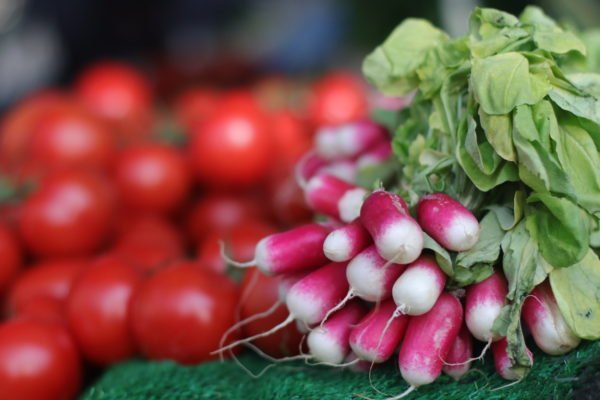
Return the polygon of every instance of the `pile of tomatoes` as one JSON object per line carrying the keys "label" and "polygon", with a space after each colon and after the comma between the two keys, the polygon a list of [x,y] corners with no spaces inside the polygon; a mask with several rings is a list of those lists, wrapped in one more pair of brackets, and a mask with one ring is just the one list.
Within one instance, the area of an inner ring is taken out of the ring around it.
{"label": "pile of tomatoes", "polygon": [[[291,172],[294,163],[312,146],[312,136],[317,126],[340,123],[363,117],[367,111],[367,100],[363,85],[355,76],[342,72],[329,73],[313,81],[301,83],[274,77],[240,88],[191,87],[169,98],[155,97],[150,79],[133,66],[115,62],[102,62],[85,69],[69,88],[44,90],[33,94],[8,109],[0,119],[0,296],[3,306],[0,327],[0,391],[3,399],[73,399],[100,368],[134,357],[193,364],[214,358],[210,353],[219,347],[222,336],[236,321],[269,309],[277,299],[277,283],[249,268],[244,276],[232,276],[221,258],[219,244],[223,240],[231,257],[242,260],[252,259],[256,242],[268,234],[302,222],[311,217]],[[277,357],[297,351],[300,335],[294,326],[255,343],[268,353]],[[283,305],[267,318],[262,318],[228,334],[229,341],[264,331],[286,318]]]}

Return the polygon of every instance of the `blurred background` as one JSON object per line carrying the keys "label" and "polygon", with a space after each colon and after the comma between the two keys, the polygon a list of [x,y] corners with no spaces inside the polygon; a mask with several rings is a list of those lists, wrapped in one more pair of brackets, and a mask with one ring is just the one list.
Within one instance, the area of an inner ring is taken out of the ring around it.
{"label": "blurred background", "polygon": [[345,0],[149,0],[142,2],[129,0],[0,0],[0,110],[37,87],[67,84],[86,64],[108,58],[130,60],[148,72],[160,94],[168,94],[191,81],[208,81],[231,85],[250,80],[261,74],[276,72],[292,75],[313,75],[332,67],[358,68],[364,55],[385,37],[398,22],[409,16],[428,18],[453,34],[462,34],[468,14],[475,5],[480,4],[518,13],[528,3],[538,3],[551,15],[584,28],[597,25],[600,18],[600,3],[595,0],[544,0],[532,2],[521,0],[486,1],[466,0],[377,1]]}

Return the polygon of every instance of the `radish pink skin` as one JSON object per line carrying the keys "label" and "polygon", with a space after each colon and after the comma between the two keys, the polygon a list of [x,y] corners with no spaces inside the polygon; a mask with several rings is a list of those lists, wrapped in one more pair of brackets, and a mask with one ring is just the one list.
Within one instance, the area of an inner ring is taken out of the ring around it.
{"label": "radish pink skin", "polygon": [[297,165],[297,173],[299,177],[305,181],[307,181],[311,178],[322,168],[328,165],[328,161],[324,159],[315,153],[309,153],[302,158]]}
{"label": "radish pink skin", "polygon": [[460,203],[444,193],[434,193],[422,197],[417,206],[417,211],[418,221],[424,231],[444,247],[449,250],[458,251],[466,251],[473,247],[479,238],[479,233],[480,229],[478,221],[472,213]]}
{"label": "radish pink skin", "polygon": [[324,326],[313,329],[307,338],[307,343],[310,353],[319,361],[334,363],[342,363],[350,351],[349,338],[352,327],[365,315],[366,310],[363,304],[357,300],[351,300],[341,309],[332,314],[323,325]]}
{"label": "radish pink skin", "polygon": [[367,301],[376,302],[390,298],[392,294],[392,289],[396,281],[406,268],[406,266],[402,264],[391,263],[380,256],[375,246],[371,245],[365,249],[351,260],[346,271],[346,277],[355,295],[362,298]]}
{"label": "radish pink skin", "polygon": [[370,362],[374,362],[378,363],[383,362],[390,358],[398,347],[404,335],[408,321],[410,317],[405,315],[400,315],[391,321],[388,328],[384,334],[383,330],[396,309],[395,303],[390,299],[381,303],[367,314],[352,330],[349,341],[352,350],[362,359]]}
{"label": "radish pink skin", "polygon": [[323,252],[323,244],[327,236],[330,232],[332,228],[319,224],[307,224],[292,229],[285,232],[275,234],[268,236],[260,241],[256,248],[256,263],[258,268],[264,273],[268,275],[275,275],[284,273],[288,273],[311,269],[324,265],[329,261]]}
{"label": "radish pink skin", "polygon": [[421,253],[423,246],[423,233],[417,222],[410,216],[406,203],[400,196],[383,190],[376,190],[364,201],[360,213],[360,221],[371,235],[381,256],[388,260],[403,263],[413,262]]}
{"label": "radish pink skin", "polygon": [[465,324],[463,323],[458,335],[453,343],[451,348],[445,360],[449,364],[458,364],[456,365],[443,365],[443,372],[458,381],[470,369],[471,361],[467,361],[472,357],[473,347],[473,339]]}
{"label": "radish pink skin", "polygon": [[385,140],[381,142],[376,144],[366,152],[361,155],[357,158],[357,165],[359,169],[371,166],[378,165],[382,163],[391,157],[392,153],[391,145],[389,140]]}
{"label": "radish pink skin", "polygon": [[291,287],[307,275],[310,271],[303,271],[299,272],[279,275],[278,278],[278,297],[280,301],[284,302]]}
{"label": "radish pink skin", "polygon": [[[494,359],[494,364],[496,371],[503,379],[516,381],[524,378],[529,369],[520,367],[515,368],[511,368],[513,365],[507,352],[507,341],[504,337],[492,344],[492,351]],[[533,366],[533,354],[526,348],[526,352]]]}
{"label": "radish pink skin", "polygon": [[445,360],[460,330],[463,314],[461,303],[457,298],[448,293],[443,293],[430,311],[423,315],[411,317],[401,346],[398,360],[401,374],[404,380],[415,387],[431,383],[441,374],[443,366],[442,360]]}
{"label": "radish pink skin", "polygon": [[324,318],[328,311],[340,302],[348,292],[349,286],[345,276],[346,272],[347,263],[330,263],[315,270],[309,273],[290,288],[286,297],[286,304],[289,311],[296,319],[300,320],[309,325],[313,325],[318,323]]}
{"label": "radish pink skin", "polygon": [[447,278],[445,274],[438,265],[433,256],[428,254],[423,254],[416,260],[407,266],[405,270],[395,282],[392,289],[392,294],[396,305],[402,309],[405,314],[416,316],[429,312],[431,308],[435,305],[445,286]]}
{"label": "radish pink skin", "polygon": [[480,282],[470,285],[467,289],[465,297],[465,320],[468,328],[472,335],[478,340],[486,342],[491,339],[494,341],[500,339],[492,334],[492,327],[501,310],[505,303],[505,299],[508,291],[506,280],[501,272],[495,271],[491,276]]}
{"label": "radish pink skin", "polygon": [[362,225],[358,219],[350,223],[334,230],[328,235],[324,243],[324,253],[330,260],[339,262],[350,260],[368,246],[372,241],[371,237],[368,232]]}
{"label": "radish pink skin", "polygon": [[358,169],[357,161],[346,159],[340,159],[327,164],[320,168],[315,175],[327,174],[338,178],[345,182],[352,183],[355,181]]}
{"label": "radish pink skin", "polygon": [[340,157],[354,157],[364,152],[377,143],[385,140],[389,141],[389,137],[385,128],[369,120],[363,120],[339,126],[336,138],[338,153]]}
{"label": "radish pink skin", "polygon": [[538,347],[547,354],[554,355],[559,355],[564,354],[579,346],[580,340],[568,326],[559,309],[555,298],[547,281],[546,281],[537,286],[525,300],[522,310],[522,317],[524,322],[529,329]]}
{"label": "radish pink skin", "polygon": [[308,205],[313,211],[333,217],[340,220],[340,213],[338,205],[341,199],[346,192],[358,188],[357,186],[344,181],[330,174],[318,174],[309,180],[305,188],[305,198]]}

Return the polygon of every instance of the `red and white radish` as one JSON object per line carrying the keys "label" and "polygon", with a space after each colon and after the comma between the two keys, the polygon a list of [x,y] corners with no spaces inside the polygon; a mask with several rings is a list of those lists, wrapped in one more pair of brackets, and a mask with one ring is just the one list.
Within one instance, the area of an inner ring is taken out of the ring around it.
{"label": "red and white radish", "polygon": [[352,328],[364,315],[366,311],[364,306],[360,301],[356,300],[348,303],[341,309],[334,313],[323,326],[314,329],[308,334],[307,341],[308,348],[310,353],[314,359],[320,362],[332,364],[339,364],[343,362],[350,351],[349,338]]}
{"label": "red and white radish", "polygon": [[323,248],[324,253],[330,260],[339,262],[346,261],[351,259],[367,247],[372,241],[371,237],[361,224],[360,220],[356,219],[350,223],[339,228],[332,230],[327,237],[324,243]]}
{"label": "red and white radish", "polygon": [[278,287],[278,299],[283,302],[285,302],[286,298],[290,288],[296,283],[307,275],[309,271],[302,271],[294,273],[283,274],[279,276]]}
{"label": "red and white radish", "polygon": [[[517,381],[523,379],[526,375],[528,371],[528,368],[514,366],[507,352],[507,339],[504,337],[492,343],[492,351],[494,359],[494,365],[497,372],[503,379]],[[526,348],[526,352],[532,364],[533,364],[533,354]]]}
{"label": "red and white radish", "polygon": [[350,290],[354,296],[357,296],[367,301],[376,302],[389,298],[392,294],[392,289],[399,276],[404,272],[406,266],[402,264],[398,264],[387,261],[380,256],[375,246],[371,245],[354,257],[349,263],[346,272],[346,277],[350,286]]}
{"label": "red and white radish", "polygon": [[501,310],[505,303],[505,299],[507,294],[507,284],[506,280],[501,272],[495,271],[491,276],[480,282],[471,285],[467,288],[465,298],[465,321],[468,328],[472,335],[478,340],[485,342],[495,341],[501,338],[493,334],[492,329],[494,322],[500,314]]}
{"label": "red and white radish", "polygon": [[356,164],[359,170],[361,169],[370,167],[382,164],[384,162],[390,158],[392,154],[392,149],[391,144],[389,140],[385,140],[375,145],[375,146],[359,156],[356,161]]}
{"label": "red and white radish", "polygon": [[324,159],[318,155],[314,152],[309,152],[300,159],[296,165],[295,170],[295,175],[298,185],[302,188],[306,187],[306,182],[311,178],[316,175],[319,170],[328,165],[328,161]]}
{"label": "red and white radish", "polygon": [[463,323],[458,335],[453,343],[451,348],[447,356],[444,361],[443,372],[456,380],[458,380],[464,376],[468,371],[472,362],[473,342],[472,336],[464,323]]}
{"label": "red and white radish", "polygon": [[465,251],[470,249],[479,241],[480,226],[474,215],[458,201],[443,193],[435,193],[424,195],[419,201],[417,207],[417,215],[418,221],[424,231],[444,247],[449,250],[456,251]]}
{"label": "red and white radish", "polygon": [[270,235],[260,240],[255,249],[255,258],[247,262],[239,262],[231,260],[223,254],[224,258],[231,264],[238,267],[245,267],[256,266],[265,274],[272,275],[302,271],[316,268],[325,264],[329,261],[323,251],[323,245],[326,238],[332,228],[322,224],[313,223],[300,226],[287,231]]}
{"label": "red and white radish", "polygon": [[441,294],[444,288],[446,281],[446,276],[439,266],[432,255],[424,254],[408,266],[395,282],[392,289],[392,293],[394,301],[397,306],[404,314],[416,316],[424,314],[431,310]]}
{"label": "red and white radish", "polygon": [[305,198],[308,205],[314,211],[346,222],[350,222],[354,220],[359,216],[361,207],[364,200],[368,193],[366,189],[357,186],[344,181],[330,174],[318,174],[309,180],[305,188]]}
{"label": "red and white radish", "polygon": [[349,344],[353,351],[360,359],[375,363],[380,363],[385,361],[391,357],[403,338],[408,321],[410,317],[403,315],[395,315],[397,307],[391,299],[381,303],[367,314],[352,330],[349,340]]}
{"label": "red and white radish", "polygon": [[536,287],[525,300],[522,310],[522,317],[525,324],[531,333],[535,342],[540,349],[546,353],[552,355],[559,355],[564,354],[572,350],[578,346],[581,339],[576,336],[566,323],[560,311],[548,281],[546,281]]}
{"label": "red and white radish", "polygon": [[413,387],[417,387],[431,383],[441,374],[444,362],[459,332],[462,323],[463,313],[462,306],[459,300],[449,293],[443,293],[438,299],[433,308],[425,314],[413,317],[409,320],[405,335],[401,346],[398,360],[401,374],[404,380]]}
{"label": "red and white radish", "polygon": [[369,120],[362,120],[340,126],[337,133],[336,137],[338,157],[354,157],[366,151],[378,143],[384,141],[389,141],[389,137],[384,127]]}
{"label": "red and white radish", "polygon": [[317,171],[316,175],[324,174],[328,174],[336,177],[346,182],[351,183],[355,182],[357,176],[358,170],[358,166],[356,161],[347,159],[341,159],[329,163],[321,168]]}
{"label": "red and white radish", "polygon": [[319,128],[314,137],[315,142],[314,145],[317,154],[324,159],[329,160],[339,158],[338,141],[337,137],[339,132],[338,131],[338,127],[334,126],[324,126]]}
{"label": "red and white radish", "polygon": [[360,213],[360,221],[371,235],[380,255],[388,261],[404,264],[412,262],[418,258],[423,248],[423,233],[419,225],[410,215],[406,204],[400,196],[383,190],[376,190],[364,201]]}
{"label": "red and white radish", "polygon": [[330,263],[308,274],[289,289],[286,299],[286,304],[291,316],[301,321],[310,326],[321,322],[328,312],[331,309],[339,303],[348,291],[349,286],[346,277],[346,273],[347,263]]}

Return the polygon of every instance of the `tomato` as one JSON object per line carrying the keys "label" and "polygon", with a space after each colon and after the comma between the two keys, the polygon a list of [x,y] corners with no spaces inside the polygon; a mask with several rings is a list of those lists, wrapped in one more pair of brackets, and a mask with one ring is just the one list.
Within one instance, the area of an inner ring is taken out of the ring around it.
{"label": "tomato", "polygon": [[286,175],[292,175],[294,166],[302,156],[312,148],[312,139],[307,125],[298,117],[290,111],[281,110],[271,114],[269,119],[273,135],[274,148],[273,155],[276,160],[278,167],[286,170]]}
{"label": "tomato", "polygon": [[217,108],[219,104],[220,96],[218,92],[212,89],[197,87],[188,89],[179,95],[175,100],[174,107],[174,111],[179,124],[187,130],[191,129],[194,125],[207,119]]}
{"label": "tomato", "polygon": [[166,145],[157,144],[145,144],[124,150],[117,159],[115,167],[115,183],[123,203],[129,208],[144,212],[167,213],[172,211],[179,207],[186,198],[190,188],[190,179],[185,159],[177,150]]}
{"label": "tomato", "polygon": [[148,136],[152,128],[152,94],[150,85],[145,76],[133,67],[129,65],[113,61],[108,61],[95,64],[82,72],[75,83],[75,93],[84,105],[97,115],[109,122],[118,133],[121,144],[130,144]]}
{"label": "tomato", "polygon": [[185,219],[186,229],[191,239],[197,243],[204,239],[204,237],[214,231],[220,233],[226,233],[234,226],[249,219],[255,220],[264,218],[266,214],[263,206],[255,199],[248,196],[211,192],[198,200],[192,207],[187,214]]}
{"label": "tomato", "polygon": [[124,219],[118,232],[116,242],[111,252],[118,257],[141,272],[149,272],[155,269],[163,267],[184,256],[184,243],[180,233],[174,225],[166,219],[155,215],[139,215]]}
{"label": "tomato", "polygon": [[70,170],[50,175],[42,181],[40,187],[22,204],[21,217],[19,225],[20,232],[28,249],[37,255],[44,256],[62,256],[85,255],[99,248],[104,242],[111,230],[114,205],[111,189],[106,181],[99,176],[82,171]]}
{"label": "tomato", "polygon": [[224,101],[216,111],[202,123],[198,124],[193,128],[189,148],[192,166],[200,183],[213,187],[236,188],[250,186],[261,182],[268,172],[272,158],[272,139],[265,116],[255,104],[244,96],[235,94],[233,98]]}
{"label": "tomato", "polygon": [[311,119],[316,127],[324,125],[335,125],[353,121],[367,116],[368,112],[367,94],[364,86],[360,79],[352,74],[344,72],[334,72],[325,76],[316,82],[313,87],[308,106],[308,112]]}
{"label": "tomato", "polygon": [[59,324],[42,321],[20,319],[6,322],[0,325],[0,392],[4,400],[60,400],[75,399],[81,382],[81,363],[74,343],[66,330]]}
{"label": "tomato", "polygon": [[[25,309],[29,309],[33,306],[28,303],[34,299],[41,298],[48,298],[56,300],[62,304],[67,297],[73,283],[75,279],[87,265],[86,261],[82,259],[65,259],[61,260],[47,260],[30,266],[22,273],[18,277],[10,288],[7,297],[7,310],[10,314],[17,315],[21,315]],[[41,307],[45,308],[51,308],[54,306],[45,304]],[[39,309],[40,305],[33,305],[34,308]]]}
{"label": "tomato", "polygon": [[[278,278],[266,276],[253,267],[245,275],[241,285],[240,297],[241,315],[241,321],[268,310],[278,301]],[[298,354],[302,335],[294,323],[268,336],[256,339],[252,342],[266,353],[274,357],[283,357]],[[242,327],[244,336],[249,337],[265,332],[287,319],[289,313],[283,302],[269,315],[246,324]]]}
{"label": "tomato", "polygon": [[30,151],[31,156],[38,167],[45,168],[59,168],[63,167],[78,168],[89,168],[106,169],[114,153],[114,138],[107,126],[91,115],[80,109],[72,108],[71,109],[49,112],[40,118],[31,135]]}
{"label": "tomato", "polygon": [[19,242],[13,231],[4,225],[0,225],[0,297],[2,296],[10,284],[17,275],[22,266],[23,258],[21,247]]}
{"label": "tomato", "polygon": [[[134,337],[143,355],[150,359],[170,359],[183,364],[193,364],[216,358],[211,352],[217,349],[222,335],[236,321],[234,317],[238,295],[236,286],[226,277],[199,268],[188,262],[180,262],[158,272],[149,278],[139,286],[132,299],[130,314]],[[231,338],[237,338],[234,333]]]}
{"label": "tomato", "polygon": [[236,260],[243,261],[251,260],[254,258],[255,248],[258,242],[265,237],[275,232],[275,228],[268,225],[262,222],[248,220],[233,226],[229,232],[225,234],[217,232],[214,232],[199,244],[197,257],[198,263],[202,268],[206,268],[219,273],[224,273],[226,269],[227,264],[221,255],[220,243],[224,242],[227,255]]}
{"label": "tomato", "polygon": [[66,314],[70,330],[85,358],[95,364],[102,365],[108,365],[135,355],[135,346],[130,330],[128,316],[129,303],[133,292],[142,280],[141,276],[127,264],[114,257],[104,257],[97,260],[78,277],[72,287],[66,302]]}
{"label": "tomato", "polygon": [[49,296],[39,295],[22,302],[14,312],[14,314],[20,318],[24,318],[62,323],[66,323],[66,317],[63,309],[64,307],[64,300],[60,300]]}
{"label": "tomato", "polygon": [[28,149],[32,132],[41,117],[50,112],[70,109],[73,105],[70,99],[63,94],[55,90],[48,90],[35,93],[26,98],[11,108],[3,118],[0,124],[0,164],[7,168],[12,172],[15,172],[15,168],[21,168],[20,164],[24,162],[28,155]]}

